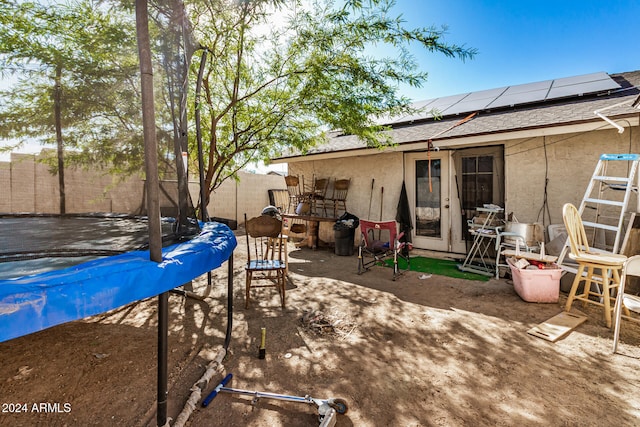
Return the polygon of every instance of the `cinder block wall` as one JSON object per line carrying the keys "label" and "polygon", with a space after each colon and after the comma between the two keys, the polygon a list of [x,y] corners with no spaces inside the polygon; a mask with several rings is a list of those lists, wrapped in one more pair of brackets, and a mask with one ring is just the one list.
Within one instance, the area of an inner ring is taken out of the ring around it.
{"label": "cinder block wall", "polygon": [[[59,202],[59,184],[57,175],[53,175],[49,172],[49,168],[46,164],[40,163],[36,160],[42,158],[42,155],[30,158],[25,158],[25,162],[31,161],[34,165],[34,196],[34,211],[41,213],[58,213],[60,209]],[[22,176],[18,180],[17,185],[21,186],[25,184],[30,185],[28,179],[30,177]],[[69,188],[65,187],[67,194],[65,198],[66,203],[69,204]],[[72,171],[65,170],[68,176]]]}
{"label": "cinder block wall", "polygon": [[0,212],[11,212],[11,162],[0,162]]}
{"label": "cinder block wall", "polygon": [[[244,214],[246,213],[248,217],[259,215],[263,208],[269,205],[268,189],[286,189],[284,177],[279,175],[270,175],[239,172],[239,182],[230,179],[226,180],[211,196],[209,204],[207,209],[210,216],[232,219],[236,220],[241,225],[244,221]],[[199,187],[198,183],[190,183],[190,190],[195,204],[199,198]]]}
{"label": "cinder block wall", "polygon": [[36,212],[35,202],[36,198],[35,187],[36,178],[35,173],[35,165],[34,156],[23,154],[12,154],[10,170],[11,171],[9,192],[10,191],[11,208],[10,212]]}
{"label": "cinder block wall", "polygon": [[[142,176],[132,176],[124,179],[111,175],[100,169],[92,169],[66,168],[65,173],[66,213],[109,212],[131,214],[138,214],[145,202],[144,183]],[[39,155],[12,153],[10,162],[0,162],[0,212],[11,213],[59,213],[59,189],[58,176],[51,173],[46,165],[38,162],[40,156],[49,155],[46,153]],[[209,215],[233,219],[242,224],[244,212],[250,215],[258,215],[263,208],[269,204],[268,189],[286,189],[283,176],[256,174],[240,172],[240,181],[228,180],[212,195],[209,207]],[[199,198],[199,185],[195,181],[189,184],[194,204]]]}

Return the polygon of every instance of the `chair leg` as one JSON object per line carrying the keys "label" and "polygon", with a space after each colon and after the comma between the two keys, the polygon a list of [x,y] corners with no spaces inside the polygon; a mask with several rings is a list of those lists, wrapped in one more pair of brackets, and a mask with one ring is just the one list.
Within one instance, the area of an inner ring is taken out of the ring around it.
{"label": "chair leg", "polygon": [[610,291],[608,273],[609,273],[609,269],[602,268],[602,279],[603,283],[602,290],[602,296],[604,308],[605,321],[608,328],[611,328],[612,320],[610,298]]}
{"label": "chair leg", "polygon": [[288,250],[288,237],[282,239],[282,244],[284,245],[283,250],[284,250],[285,266],[285,277],[287,277],[289,273],[289,269]]}
{"label": "chair leg", "polygon": [[[616,298],[611,296],[611,290],[616,288],[616,296],[620,286],[620,279],[619,270],[615,268],[611,268],[603,272],[603,282],[606,282],[606,291],[605,289],[605,285],[603,285],[603,296],[605,307],[605,319],[608,327],[611,328],[612,324],[612,312],[614,311]],[[622,302],[622,309],[625,311],[628,316],[629,312]],[[611,306],[612,299],[614,303],[614,307]],[[611,272],[611,279],[609,279],[609,272]]]}
{"label": "chair leg", "polygon": [[594,268],[590,264],[587,268],[587,274],[584,283],[583,293],[579,296],[584,299],[582,299],[582,308],[586,307],[587,302],[585,301],[590,299],[592,285],[595,283],[596,287],[598,287],[598,283],[594,281],[593,277],[594,275]]}
{"label": "chair leg", "polygon": [[250,292],[252,277],[252,272],[248,271],[246,273],[246,282],[245,303],[245,308],[246,310],[249,306]]}
{"label": "chair leg", "polygon": [[585,266],[581,264],[578,269],[575,276],[569,295],[565,307],[565,311],[570,311],[573,302],[576,296],[576,292],[578,288]]}
{"label": "chair leg", "polygon": [[[619,288],[620,282],[620,278],[619,269],[603,266],[584,264],[580,264],[565,306],[565,311],[570,311],[573,301],[579,299],[585,307],[588,302],[600,306],[604,309],[604,320],[608,328],[612,328],[612,315],[614,308],[611,301],[616,299],[611,295],[612,289]],[[594,269],[600,270],[598,276],[602,281],[594,280]],[[580,283],[584,283],[583,291],[579,294],[577,292]],[[593,296],[597,296],[601,299],[597,301],[589,299]],[[595,285],[599,290],[599,292],[592,291],[591,287]],[[586,276],[583,275],[586,269]]]}
{"label": "chair leg", "polygon": [[286,298],[285,300],[286,284],[286,276],[284,271],[280,271],[280,277],[281,297],[281,302],[282,308],[285,308],[285,304]]}

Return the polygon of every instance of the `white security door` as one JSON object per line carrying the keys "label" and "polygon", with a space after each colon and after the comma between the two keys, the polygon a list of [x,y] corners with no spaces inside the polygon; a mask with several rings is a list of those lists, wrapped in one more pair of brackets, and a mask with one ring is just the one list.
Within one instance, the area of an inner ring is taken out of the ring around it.
{"label": "white security door", "polygon": [[426,153],[410,153],[405,155],[405,180],[413,222],[412,242],[416,248],[448,252],[465,252],[464,242],[452,236],[460,236],[460,231],[453,232],[451,228],[452,222],[457,225],[459,221],[452,219],[452,212],[459,212],[459,205],[457,197],[452,201],[450,167],[450,154],[444,150],[436,152],[431,152],[429,158]]}

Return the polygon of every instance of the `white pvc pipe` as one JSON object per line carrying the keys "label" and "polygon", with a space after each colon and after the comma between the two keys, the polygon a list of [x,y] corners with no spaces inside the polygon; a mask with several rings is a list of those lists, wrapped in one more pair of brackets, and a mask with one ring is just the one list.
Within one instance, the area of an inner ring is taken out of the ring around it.
{"label": "white pvc pipe", "polygon": [[596,111],[598,110],[594,111],[594,114],[603,120],[607,122],[617,129],[620,134],[624,132],[624,128],[613,121],[598,111]]}
{"label": "white pvc pipe", "polygon": [[610,106],[599,109],[594,111],[594,114],[603,120],[610,124],[618,130],[618,133],[624,133],[624,128],[613,121],[600,112],[617,107],[625,106],[636,103],[633,101],[626,101],[624,102],[618,103]]}

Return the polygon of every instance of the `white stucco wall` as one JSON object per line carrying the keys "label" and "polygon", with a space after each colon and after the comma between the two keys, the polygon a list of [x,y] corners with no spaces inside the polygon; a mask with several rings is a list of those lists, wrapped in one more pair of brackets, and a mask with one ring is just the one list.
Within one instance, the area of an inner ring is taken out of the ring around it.
{"label": "white stucco wall", "polygon": [[[544,188],[546,178],[548,179],[547,200],[552,223],[562,223],[562,206],[568,202],[578,205],[582,199],[601,154],[628,153],[640,153],[640,138],[637,128],[625,130],[622,135],[613,130],[606,130],[572,134],[534,138],[527,140],[505,142],[505,212],[513,212],[521,222],[542,222],[542,208],[545,195]],[[609,162],[608,176],[625,176],[628,162]],[[608,194],[607,198],[620,197],[615,194]],[[549,224],[548,214],[545,218],[545,224]]]}

